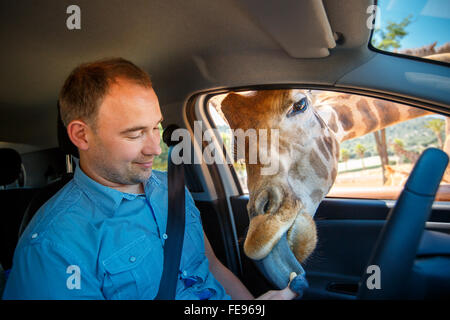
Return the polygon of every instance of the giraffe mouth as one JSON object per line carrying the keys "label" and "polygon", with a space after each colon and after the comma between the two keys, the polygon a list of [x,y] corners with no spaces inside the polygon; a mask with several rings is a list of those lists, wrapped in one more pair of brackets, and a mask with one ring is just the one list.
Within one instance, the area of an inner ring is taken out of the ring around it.
{"label": "giraffe mouth", "polygon": [[284,289],[288,284],[290,275],[293,271],[299,275],[304,275],[305,271],[293,253],[288,243],[286,233],[281,238],[269,253],[269,254],[262,259],[258,260],[253,260],[254,263],[267,280],[268,279],[271,283],[273,285],[279,289]]}
{"label": "giraffe mouth", "polygon": [[290,239],[296,234],[296,229],[295,222],[304,209],[302,202],[287,187],[273,183],[265,190],[258,192],[256,197],[250,208],[251,212],[256,214],[251,218],[247,235],[244,245],[244,250],[247,256],[253,260],[255,264],[265,277],[276,287],[281,289],[286,287],[291,273],[304,274],[304,271],[293,250],[295,247]]}

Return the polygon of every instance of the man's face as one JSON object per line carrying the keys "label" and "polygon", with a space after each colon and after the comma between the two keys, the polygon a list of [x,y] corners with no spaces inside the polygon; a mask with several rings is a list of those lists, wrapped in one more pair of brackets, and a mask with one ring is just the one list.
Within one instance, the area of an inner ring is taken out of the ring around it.
{"label": "man's face", "polygon": [[151,174],[153,158],[161,153],[159,123],[163,120],[157,96],[152,88],[146,88],[125,80],[118,79],[116,83],[112,84],[98,111],[95,128],[91,133],[89,148],[86,152],[86,159],[91,171],[100,183],[119,188],[138,184],[147,180]]}

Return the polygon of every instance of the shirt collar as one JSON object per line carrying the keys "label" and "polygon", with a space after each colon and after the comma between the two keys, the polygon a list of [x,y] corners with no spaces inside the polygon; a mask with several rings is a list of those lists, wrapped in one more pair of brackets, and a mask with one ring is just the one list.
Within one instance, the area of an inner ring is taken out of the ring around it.
{"label": "shirt collar", "polygon": [[147,197],[149,199],[154,189],[161,186],[162,184],[161,180],[156,176],[158,175],[154,173],[154,170],[152,170],[152,173],[150,177],[146,182],[144,185],[144,190]]}
{"label": "shirt collar", "polygon": [[[74,181],[81,189],[94,203],[98,203],[100,198],[102,201],[101,207],[106,212],[115,213],[120,204],[123,199],[132,200],[139,196],[136,194],[125,193],[115,189],[108,187],[97,182],[85,174],[79,165],[79,161],[77,161],[74,174]],[[161,184],[161,182],[156,175],[152,172],[151,176],[144,184],[144,190],[147,198],[149,198],[155,188]]]}
{"label": "shirt collar", "polygon": [[107,212],[114,213],[119,206],[124,196],[124,193],[109,187],[102,185],[86,175],[78,164],[75,169],[74,176],[74,181],[89,198],[95,203],[99,203],[101,200],[101,207]]}

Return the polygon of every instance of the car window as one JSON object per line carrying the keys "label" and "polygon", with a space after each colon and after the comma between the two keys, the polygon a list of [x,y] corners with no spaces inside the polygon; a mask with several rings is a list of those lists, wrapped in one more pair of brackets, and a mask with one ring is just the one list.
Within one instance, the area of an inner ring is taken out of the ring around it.
{"label": "car window", "polygon": [[[343,138],[339,145],[339,153],[336,179],[327,197],[340,197],[380,199],[397,199],[408,176],[419,156],[426,148],[433,147],[442,149],[449,154],[450,150],[449,118],[445,116],[404,105],[358,95],[333,92],[327,91],[315,90],[309,92],[317,104],[315,108],[324,119],[328,126],[343,126],[338,120],[346,120],[342,118],[336,119],[338,124],[333,124],[332,117],[328,118],[324,110],[330,107],[335,110],[339,108],[346,108],[347,112],[359,108],[366,103],[375,114],[367,113],[365,117],[355,115],[355,119],[362,122],[358,125],[364,130],[372,124],[375,117],[380,121],[387,121],[388,117],[395,118],[396,123],[366,134],[360,135],[359,129]],[[207,107],[215,126],[218,130],[229,155],[233,155],[232,148],[233,133],[220,109],[221,100],[227,95],[222,93],[209,100]],[[233,167],[238,177],[242,188],[247,194],[245,159],[233,160]],[[450,173],[446,171],[436,200],[450,201]],[[380,110],[392,110],[383,115]]]}
{"label": "car window", "polygon": [[[368,27],[373,30],[370,44],[376,49],[396,54],[400,54],[442,61],[448,63],[450,62],[448,55],[450,52],[450,35],[448,31],[450,28],[450,2],[446,0],[422,0],[408,1],[386,0],[378,0],[377,5],[370,6],[367,13],[371,14],[367,21]],[[443,55],[447,55],[444,60]]]}
{"label": "car window", "polygon": [[163,171],[167,171],[168,161],[167,163],[168,157],[168,148],[166,144],[163,141],[162,137],[163,133],[163,129],[161,125],[162,124],[159,124],[160,140],[161,153],[159,156],[155,157],[153,162],[152,169]]}

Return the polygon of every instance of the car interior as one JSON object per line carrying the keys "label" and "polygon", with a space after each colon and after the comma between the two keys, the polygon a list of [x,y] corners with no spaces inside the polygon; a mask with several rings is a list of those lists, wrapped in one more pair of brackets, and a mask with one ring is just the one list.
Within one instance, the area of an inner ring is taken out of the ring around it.
{"label": "car interior", "polygon": [[[101,0],[78,0],[79,27],[69,28],[74,13],[68,10],[69,3],[62,1],[4,1],[0,3],[2,49],[0,53],[2,64],[0,96],[0,198],[2,202],[0,232],[0,294],[12,265],[14,249],[21,234],[36,211],[72,178],[77,151],[68,138],[59,116],[57,101],[63,82],[74,67],[82,63],[108,57],[122,57],[131,61],[149,73],[164,116],[163,128],[173,124],[194,133],[194,122],[201,121],[204,130],[217,128],[217,122],[209,107],[210,98],[235,91],[286,89],[322,90],[360,95],[400,103],[445,117],[450,116],[450,65],[446,62],[382,51],[373,47],[370,42],[374,30],[367,26],[373,12],[367,9],[382,1],[350,0],[258,1],[254,0],[194,1],[166,0],[137,1]],[[450,297],[450,203],[430,193],[426,201],[418,199],[399,201],[395,198],[355,197],[350,194],[325,197],[314,216],[318,235],[318,247],[303,265],[309,285],[301,299],[354,300],[358,298],[405,299],[440,299]],[[244,253],[243,246],[249,224],[247,208],[249,193],[243,186],[234,165],[202,162],[185,165],[185,182],[201,214],[203,228],[219,260],[235,274],[255,297],[276,288]],[[415,175],[419,178],[407,180],[411,189],[413,182],[427,192],[433,189],[430,176],[437,175],[436,190],[442,175],[428,170],[447,167],[442,155],[432,155],[417,162]],[[382,288],[391,288],[378,296],[366,288],[367,267],[383,259],[386,272],[408,274],[402,281],[382,282]],[[383,242],[380,237],[388,233],[387,229],[393,231],[393,238],[401,250],[375,260]],[[201,155],[207,144],[193,142],[192,151]],[[411,240],[406,233],[415,229],[417,241]]]}

